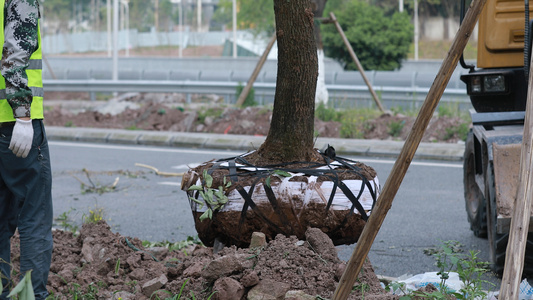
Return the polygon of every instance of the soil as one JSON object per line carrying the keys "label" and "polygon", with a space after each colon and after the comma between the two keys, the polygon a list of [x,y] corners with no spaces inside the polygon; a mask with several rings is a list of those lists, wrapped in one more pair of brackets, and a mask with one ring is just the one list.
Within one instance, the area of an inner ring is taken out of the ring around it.
{"label": "soil", "polygon": [[[84,224],[78,236],[66,231],[54,231],[54,244],[53,259],[47,288],[58,299],[88,299],[164,299],[181,293],[183,299],[207,299],[213,294],[212,299],[316,299],[307,295],[331,298],[346,266],[337,256],[335,247],[329,238],[318,229],[308,229],[305,241],[279,235],[267,244],[260,234],[252,239],[254,247],[248,248],[224,247],[214,254],[214,248],[192,244],[180,250],[170,251],[164,247],[144,248],[140,240],[111,232],[110,227],[103,221],[92,224]],[[349,299],[398,299],[398,296],[390,295],[382,288],[370,262],[366,261]],[[20,253],[18,235],[12,239],[12,261],[14,269],[18,270]]]}
{"label": "soil", "polygon": [[[52,103],[45,111],[45,125],[54,126],[107,128],[211,133],[266,136],[268,133],[272,110],[261,107],[250,107],[239,109],[223,105],[223,99],[215,95],[193,97],[192,104],[186,102],[184,95],[180,94],[168,94],[134,93],[123,95],[118,100],[104,101],[89,101],[87,93],[47,93],[46,99],[57,99],[62,101],[49,101]],[[388,112],[363,124],[357,130],[363,133],[359,138],[385,140],[405,140],[413,125],[415,117]],[[457,133],[448,130],[464,122],[458,117],[432,117],[421,142],[437,142],[456,143],[461,140]],[[319,137],[341,138],[341,123],[332,121],[327,122],[315,119],[315,130]],[[72,99],[81,99],[86,101],[72,101]]]}

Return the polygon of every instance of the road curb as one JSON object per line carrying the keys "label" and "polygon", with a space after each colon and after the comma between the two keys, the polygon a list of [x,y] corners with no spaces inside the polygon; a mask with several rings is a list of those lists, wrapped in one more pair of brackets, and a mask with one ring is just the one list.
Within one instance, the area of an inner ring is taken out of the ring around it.
{"label": "road curb", "polygon": [[[231,135],[204,133],[154,131],[112,129],[46,126],[47,136],[50,141],[73,141],[118,144],[127,144],[189,148],[200,148],[243,151],[255,150],[262,144],[265,136]],[[394,141],[328,138],[318,138],[314,146],[319,149],[324,149],[329,145],[333,146],[339,155],[390,157],[397,157],[404,145],[404,141]],[[464,144],[438,143],[421,143],[415,154],[415,159],[423,159],[457,161],[462,161],[464,150]]]}

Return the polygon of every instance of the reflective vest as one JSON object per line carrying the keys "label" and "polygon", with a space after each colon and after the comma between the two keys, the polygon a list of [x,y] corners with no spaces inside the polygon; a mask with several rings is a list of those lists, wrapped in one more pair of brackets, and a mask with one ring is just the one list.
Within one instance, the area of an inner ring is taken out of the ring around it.
{"label": "reflective vest", "polygon": [[[43,119],[43,99],[44,93],[42,79],[42,55],[41,48],[40,23],[38,23],[39,28],[38,31],[38,49],[31,55],[28,68],[25,70],[28,80],[28,85],[32,92],[33,97],[30,111],[32,119]],[[0,123],[5,122],[15,121],[12,108],[6,99],[6,86],[4,77],[0,74]],[[0,59],[2,56],[4,41],[4,13],[0,13],[0,25],[1,27],[0,34]],[[5,0],[0,0],[0,7],[2,8],[2,12],[5,12]]]}

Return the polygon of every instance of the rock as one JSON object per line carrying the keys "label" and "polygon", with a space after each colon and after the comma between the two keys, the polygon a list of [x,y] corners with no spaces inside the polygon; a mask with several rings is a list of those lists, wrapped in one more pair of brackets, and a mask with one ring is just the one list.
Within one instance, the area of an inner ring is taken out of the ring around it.
{"label": "rock", "polygon": [[256,248],[263,247],[267,244],[266,240],[266,236],[264,233],[260,232],[253,232],[251,238],[251,240],[249,248],[252,249]]}
{"label": "rock", "polygon": [[254,122],[247,120],[242,120],[240,123],[241,127],[246,130],[251,128],[255,126],[255,122]]}
{"label": "rock", "polygon": [[246,272],[245,270],[245,273],[241,279],[240,281],[241,283],[245,288],[249,288],[258,284],[260,280],[256,272],[254,271]]}
{"label": "rock", "polygon": [[337,251],[332,241],[328,236],[328,235],[318,228],[310,228],[305,232],[305,236],[307,241],[315,252],[320,255],[324,259],[330,261],[338,261]]}
{"label": "rock", "polygon": [[205,268],[202,272],[202,277],[209,281],[213,281],[221,277],[227,276],[233,273],[238,272],[243,270],[243,267],[235,256],[231,255],[226,255],[211,261]]}
{"label": "rock", "polygon": [[214,120],[214,118],[210,116],[206,116],[208,117],[205,117],[204,122],[205,126],[209,126],[213,124]]}
{"label": "rock", "polygon": [[103,105],[97,108],[96,111],[104,115],[109,114],[113,116],[115,116],[125,111],[126,109],[135,110],[140,108],[140,104],[127,101],[122,101],[118,99],[112,99],[108,101]]}
{"label": "rock", "polygon": [[136,253],[132,253],[134,254],[128,256],[126,260],[126,262],[129,266],[131,268],[137,268],[140,266],[141,260],[141,255]]}
{"label": "rock", "polygon": [[183,275],[187,277],[191,277],[196,278],[200,277],[205,263],[202,261],[193,264],[184,270]]}
{"label": "rock", "polygon": [[81,252],[82,256],[82,261],[89,263],[99,263],[105,256],[106,252],[106,248],[103,246],[99,244],[91,245],[91,241],[95,240],[91,237],[89,237],[84,240]]}
{"label": "rock", "polygon": [[345,271],[346,267],[346,263],[339,263],[335,272],[335,278],[337,281],[341,281],[340,280]]}
{"label": "rock", "polygon": [[314,296],[309,295],[302,291],[298,290],[291,290],[286,293],[285,296],[284,300],[314,300],[317,298]]}
{"label": "rock", "polygon": [[216,280],[213,287],[213,290],[218,292],[214,296],[215,299],[222,300],[228,300],[241,299],[244,295],[245,290],[243,286],[239,282],[234,279],[228,277],[224,277]]}
{"label": "rock", "polygon": [[144,279],[146,275],[146,274],[145,270],[141,268],[136,268],[138,269],[134,269],[129,275],[129,276],[131,279],[139,281]]}
{"label": "rock", "polygon": [[74,277],[73,271],[75,268],[75,266],[71,264],[64,266],[66,267],[57,274],[61,277],[61,278],[67,282],[71,282]]}
{"label": "rock", "polygon": [[144,295],[148,297],[149,297],[156,291],[165,285],[168,281],[167,277],[163,274],[162,275],[149,281],[144,284],[143,283],[142,290]]}
{"label": "rock", "polygon": [[240,263],[244,269],[253,269],[255,263],[253,259],[250,259],[251,254],[242,253],[240,254],[235,254],[235,256]]}
{"label": "rock", "polygon": [[282,300],[290,289],[290,285],[286,283],[278,282],[268,279],[262,280],[248,292],[247,300],[275,300],[279,299]]}

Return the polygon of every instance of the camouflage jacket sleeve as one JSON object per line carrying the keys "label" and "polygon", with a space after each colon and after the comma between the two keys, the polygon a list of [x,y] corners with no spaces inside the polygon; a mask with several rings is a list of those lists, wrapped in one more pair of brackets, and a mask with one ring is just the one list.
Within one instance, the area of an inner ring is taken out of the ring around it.
{"label": "camouflage jacket sleeve", "polygon": [[6,85],[6,98],[13,110],[14,117],[30,117],[30,108],[32,101],[32,92],[28,84],[28,79],[25,71],[29,64],[30,57],[34,51],[38,50],[38,30],[39,8],[38,0],[8,0],[5,2],[4,15],[4,34],[5,38],[0,69],[2,75],[5,79]]}

